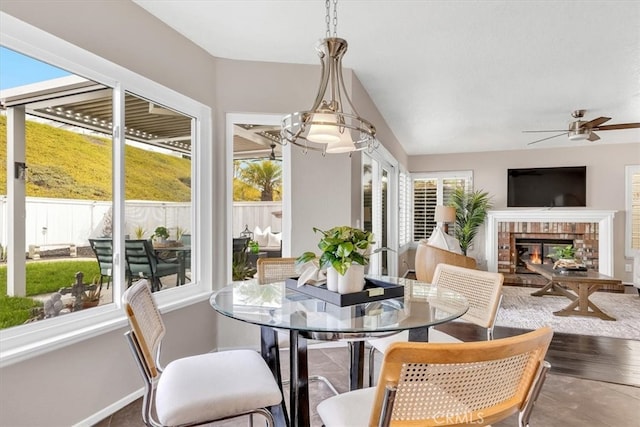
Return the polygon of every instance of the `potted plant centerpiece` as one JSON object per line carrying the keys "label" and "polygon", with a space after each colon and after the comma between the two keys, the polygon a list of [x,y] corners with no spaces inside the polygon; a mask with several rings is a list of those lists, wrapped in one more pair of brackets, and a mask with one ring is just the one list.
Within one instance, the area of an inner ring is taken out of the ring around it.
{"label": "potted plant centerpiece", "polygon": [[162,242],[166,241],[169,237],[170,236],[167,228],[163,226],[160,226],[156,228],[154,232],[153,237],[157,237],[160,242]]}
{"label": "potted plant centerpiece", "polygon": [[560,270],[579,270],[585,267],[575,259],[575,249],[572,245],[568,245],[563,247],[555,247],[555,252],[546,256],[554,261],[553,268]]}
{"label": "potted plant centerpiece", "polygon": [[371,232],[347,226],[338,226],[325,231],[314,227],[314,232],[319,232],[323,235],[317,246],[322,250],[319,259],[314,252],[304,252],[297,260],[298,265],[317,260],[319,269],[327,269],[327,290],[336,291],[343,294],[362,291],[364,284],[364,266],[368,265],[371,252],[371,246],[375,243]]}

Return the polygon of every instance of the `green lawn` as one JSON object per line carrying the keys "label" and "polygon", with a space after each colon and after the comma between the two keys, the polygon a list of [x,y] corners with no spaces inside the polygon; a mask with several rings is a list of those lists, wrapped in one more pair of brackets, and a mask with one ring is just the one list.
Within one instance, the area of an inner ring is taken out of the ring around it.
{"label": "green lawn", "polygon": [[[97,261],[54,261],[50,262],[44,261],[26,263],[26,296],[31,296],[58,291],[61,288],[71,286],[75,279],[75,274],[80,271],[84,273],[84,283],[90,283],[95,276],[99,277],[99,270]],[[27,297],[7,297],[7,272],[6,265],[1,265],[0,270],[0,329],[22,324],[31,317],[31,308],[42,306],[41,303]]]}

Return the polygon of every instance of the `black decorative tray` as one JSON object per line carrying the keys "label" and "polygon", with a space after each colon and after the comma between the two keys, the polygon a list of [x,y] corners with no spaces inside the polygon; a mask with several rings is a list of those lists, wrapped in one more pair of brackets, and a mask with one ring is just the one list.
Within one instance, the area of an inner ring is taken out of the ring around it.
{"label": "black decorative tray", "polygon": [[587,271],[587,267],[583,266],[578,266],[576,267],[560,267],[554,268],[554,271],[561,272],[585,272]]}
{"label": "black decorative tray", "polygon": [[290,289],[319,299],[341,307],[371,302],[386,299],[400,297],[404,296],[404,286],[375,279],[365,278],[365,286],[363,290],[364,291],[346,294],[339,294],[338,292],[330,291],[326,288],[326,283],[318,286],[307,284],[298,287],[298,283],[297,278],[291,278],[286,280],[286,287]]}

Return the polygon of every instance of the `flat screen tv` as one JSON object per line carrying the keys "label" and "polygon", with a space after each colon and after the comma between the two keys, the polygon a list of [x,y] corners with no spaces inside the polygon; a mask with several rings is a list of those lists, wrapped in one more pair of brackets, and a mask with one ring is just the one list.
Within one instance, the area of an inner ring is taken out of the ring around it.
{"label": "flat screen tv", "polygon": [[508,169],[508,184],[507,207],[551,207],[586,206],[586,166],[570,167],[527,168],[515,169]]}

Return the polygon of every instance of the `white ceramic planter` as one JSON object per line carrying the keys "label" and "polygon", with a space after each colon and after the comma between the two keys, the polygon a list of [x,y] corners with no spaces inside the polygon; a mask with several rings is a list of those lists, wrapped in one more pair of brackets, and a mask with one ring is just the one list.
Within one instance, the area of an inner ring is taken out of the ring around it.
{"label": "white ceramic planter", "polygon": [[333,267],[329,267],[327,270],[326,276],[327,280],[327,288],[329,291],[338,292],[338,277],[339,275],[337,271]]}
{"label": "white ceramic planter", "polygon": [[337,289],[338,293],[343,294],[353,293],[362,291],[365,283],[364,278],[364,266],[356,264],[352,264],[350,268],[346,271],[344,276],[337,274]]}

